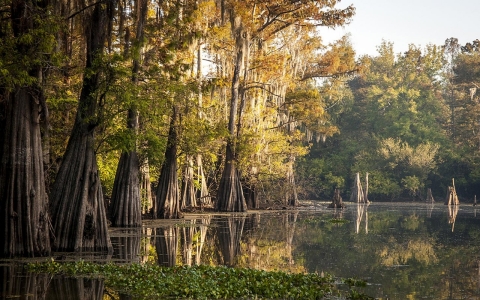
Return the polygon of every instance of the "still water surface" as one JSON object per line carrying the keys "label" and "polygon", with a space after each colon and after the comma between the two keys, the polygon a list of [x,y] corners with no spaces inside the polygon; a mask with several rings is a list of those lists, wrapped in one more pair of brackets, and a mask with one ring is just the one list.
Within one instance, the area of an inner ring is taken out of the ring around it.
{"label": "still water surface", "polygon": [[[232,215],[225,214],[203,215],[188,214],[183,220],[145,220],[143,228],[134,230],[112,229],[111,235],[115,253],[111,256],[96,255],[84,256],[83,260],[108,261],[119,263],[156,263],[164,266],[201,264],[222,265],[297,272],[329,273],[339,277],[352,277],[366,280],[369,285],[362,292],[379,299],[480,299],[480,211],[471,205],[447,206],[440,203],[433,204],[417,203],[373,203],[367,206],[348,202],[345,210],[327,209],[328,203],[319,203],[314,206],[303,208],[297,211],[266,211]],[[76,279],[54,276],[26,274],[22,267],[24,261],[3,261],[0,267],[0,298],[51,299],[101,299],[111,292],[102,280]],[[78,256],[56,253],[54,258],[58,260],[79,260]]]}

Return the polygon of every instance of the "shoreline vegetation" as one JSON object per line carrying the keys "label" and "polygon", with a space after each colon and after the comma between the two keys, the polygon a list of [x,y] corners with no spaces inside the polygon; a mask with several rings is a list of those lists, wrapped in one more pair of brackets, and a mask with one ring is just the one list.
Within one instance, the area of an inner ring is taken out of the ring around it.
{"label": "shoreline vegetation", "polygon": [[357,288],[366,286],[366,282],[350,278],[340,279],[328,274],[303,273],[291,273],[276,271],[267,271],[244,268],[236,268],[221,266],[207,266],[203,265],[191,266],[162,267],[151,264],[134,264],[119,265],[110,263],[104,264],[82,261],[62,263],[52,260],[27,264],[27,271],[35,273],[43,273],[73,277],[99,278],[105,280],[105,287],[112,290],[117,294],[128,295],[136,299],[279,299],[374,299],[360,292]]}

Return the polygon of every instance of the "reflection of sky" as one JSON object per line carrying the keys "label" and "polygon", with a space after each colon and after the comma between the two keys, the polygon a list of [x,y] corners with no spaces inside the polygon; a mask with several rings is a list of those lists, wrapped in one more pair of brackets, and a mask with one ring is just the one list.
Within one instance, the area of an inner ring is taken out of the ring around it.
{"label": "reflection of sky", "polygon": [[351,24],[332,32],[326,29],[321,29],[321,33],[325,36],[325,40],[329,42],[342,35],[350,33],[352,43],[358,54],[377,55],[376,48],[383,40],[393,42],[395,52],[403,52],[407,50],[409,43],[422,47],[430,43],[443,46],[445,39],[452,37],[458,38],[461,45],[470,42],[480,37],[478,32],[480,11],[480,0],[459,0],[455,1],[443,0],[413,0],[397,1],[375,0],[345,0],[338,4],[344,7],[353,3],[356,8],[356,13]]}

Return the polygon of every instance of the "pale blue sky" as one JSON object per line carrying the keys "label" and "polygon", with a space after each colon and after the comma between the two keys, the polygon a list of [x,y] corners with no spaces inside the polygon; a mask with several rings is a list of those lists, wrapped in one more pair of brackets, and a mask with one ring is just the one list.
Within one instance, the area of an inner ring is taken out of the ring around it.
{"label": "pale blue sky", "polygon": [[409,43],[422,47],[429,44],[443,45],[446,39],[452,37],[458,38],[460,45],[480,38],[480,0],[354,0],[342,0],[338,7],[343,7],[353,4],[356,8],[356,14],[351,23],[343,28],[337,28],[333,33],[326,29],[319,29],[327,42],[346,34],[350,33],[353,46],[359,55],[365,54],[376,55],[376,47],[380,45],[383,39],[394,43],[394,51],[397,53],[406,51]]}

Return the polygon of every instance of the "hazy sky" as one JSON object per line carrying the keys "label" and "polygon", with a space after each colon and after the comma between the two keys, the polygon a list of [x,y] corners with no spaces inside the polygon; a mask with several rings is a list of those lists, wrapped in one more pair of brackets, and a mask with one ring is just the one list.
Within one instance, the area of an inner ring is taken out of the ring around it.
{"label": "hazy sky", "polygon": [[326,41],[350,33],[353,46],[358,55],[366,54],[377,55],[376,47],[380,45],[383,39],[394,43],[394,51],[397,53],[406,51],[410,43],[422,47],[429,44],[443,45],[446,39],[452,37],[458,38],[460,45],[480,38],[480,0],[354,0],[342,0],[338,7],[343,7],[353,4],[356,8],[356,14],[351,23],[343,28],[337,28],[333,33],[325,29],[320,30]]}

